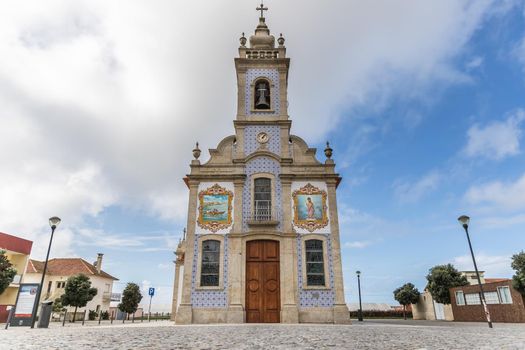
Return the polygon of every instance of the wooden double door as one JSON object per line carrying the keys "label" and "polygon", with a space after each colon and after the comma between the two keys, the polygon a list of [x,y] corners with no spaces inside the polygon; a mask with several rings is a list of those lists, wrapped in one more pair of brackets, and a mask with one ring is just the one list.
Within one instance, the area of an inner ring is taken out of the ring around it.
{"label": "wooden double door", "polygon": [[276,323],[280,322],[280,291],[279,242],[268,240],[247,241],[246,254],[246,292],[245,296],[246,304],[246,323]]}

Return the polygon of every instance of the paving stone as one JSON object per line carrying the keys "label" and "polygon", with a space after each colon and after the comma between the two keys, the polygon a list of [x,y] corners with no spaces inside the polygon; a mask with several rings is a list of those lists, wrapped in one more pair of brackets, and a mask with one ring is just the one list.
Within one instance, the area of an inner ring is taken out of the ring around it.
{"label": "paving stone", "polygon": [[317,349],[323,348],[338,349],[416,349],[424,350],[445,349],[495,349],[518,350],[525,349],[525,324],[496,324],[494,329],[489,329],[484,323],[422,322],[385,321],[381,322],[368,321],[361,323],[355,322],[351,325],[316,325],[312,324],[290,325],[277,324],[269,325],[199,325],[177,326],[170,322],[100,325],[93,323],[83,325],[68,325],[64,327],[53,323],[49,329],[11,328],[7,330],[0,330],[0,350],[23,349],[162,349]]}

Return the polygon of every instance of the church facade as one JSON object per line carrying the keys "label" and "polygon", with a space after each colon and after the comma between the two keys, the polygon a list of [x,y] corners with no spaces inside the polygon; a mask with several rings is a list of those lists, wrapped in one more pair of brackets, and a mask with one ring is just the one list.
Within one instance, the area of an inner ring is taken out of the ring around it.
{"label": "church facade", "polygon": [[316,150],[309,147],[303,139],[290,133],[291,125],[287,109],[287,91],[290,60],[287,56],[282,35],[276,40],[267,27],[263,13],[266,9],[261,4],[259,24],[250,39],[240,37],[239,57],[235,58],[238,91],[237,114],[234,122],[235,134],[222,140],[215,149],[210,149],[210,159],[201,165],[199,144],[194,148],[190,174],[184,179],[189,189],[187,232],[176,251],[174,292],[173,297],[173,318],[177,324],[204,323],[300,323],[304,322],[349,323],[349,311],[345,303],[336,197],[336,190],[341,178],[336,172],[331,149],[328,144],[324,151],[326,159],[321,163],[316,157]]}

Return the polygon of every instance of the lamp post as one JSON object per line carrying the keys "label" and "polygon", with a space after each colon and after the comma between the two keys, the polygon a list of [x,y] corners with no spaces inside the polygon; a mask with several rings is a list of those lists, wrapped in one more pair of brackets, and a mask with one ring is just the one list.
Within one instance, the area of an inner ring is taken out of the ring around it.
{"label": "lamp post", "polygon": [[493,328],[492,324],[489,310],[487,306],[484,293],[479,272],[477,266],[470,239],[468,231],[468,227],[470,220],[469,216],[463,215],[458,218],[458,220],[462,225],[465,230],[473,262],[478,282],[480,288],[481,296],[481,301],[483,308],[488,324],[489,328]]}
{"label": "lamp post", "polygon": [[363,321],[362,310],[361,294],[360,281],[360,276],[361,272],[360,271],[356,271],[356,272],[358,279],[358,286],[359,302],[358,319],[358,321]]}
{"label": "lamp post", "polygon": [[60,218],[55,216],[50,218],[49,222],[51,229],[51,235],[47,252],[46,259],[44,265],[41,281],[37,291],[35,304],[34,304],[32,313],[31,328],[34,328],[38,306],[40,299],[41,295],[47,267],[50,251],[52,243],[54,232],[57,226],[60,224],[61,220]]}

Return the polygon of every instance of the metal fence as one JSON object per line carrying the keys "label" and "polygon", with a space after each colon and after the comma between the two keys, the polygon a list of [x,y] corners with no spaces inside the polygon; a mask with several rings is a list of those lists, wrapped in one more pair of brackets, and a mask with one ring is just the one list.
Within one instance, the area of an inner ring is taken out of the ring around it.
{"label": "metal fence", "polygon": [[[112,311],[104,311],[100,310],[96,315],[92,315],[86,320],[86,315],[88,315],[89,317],[88,310],[77,312],[75,317],[73,312],[66,311],[53,314],[51,321],[54,322],[61,322],[63,327],[67,323],[81,322],[83,326],[86,321],[97,322],[99,324],[112,324],[115,322],[124,323],[129,322],[133,323],[138,322],[155,322],[161,320],[171,320],[171,313],[158,312],[149,314],[147,313],[142,313],[138,316],[135,314],[128,314],[122,313],[123,317],[119,317],[118,312],[114,310]],[[76,320],[72,320],[74,316]]]}

